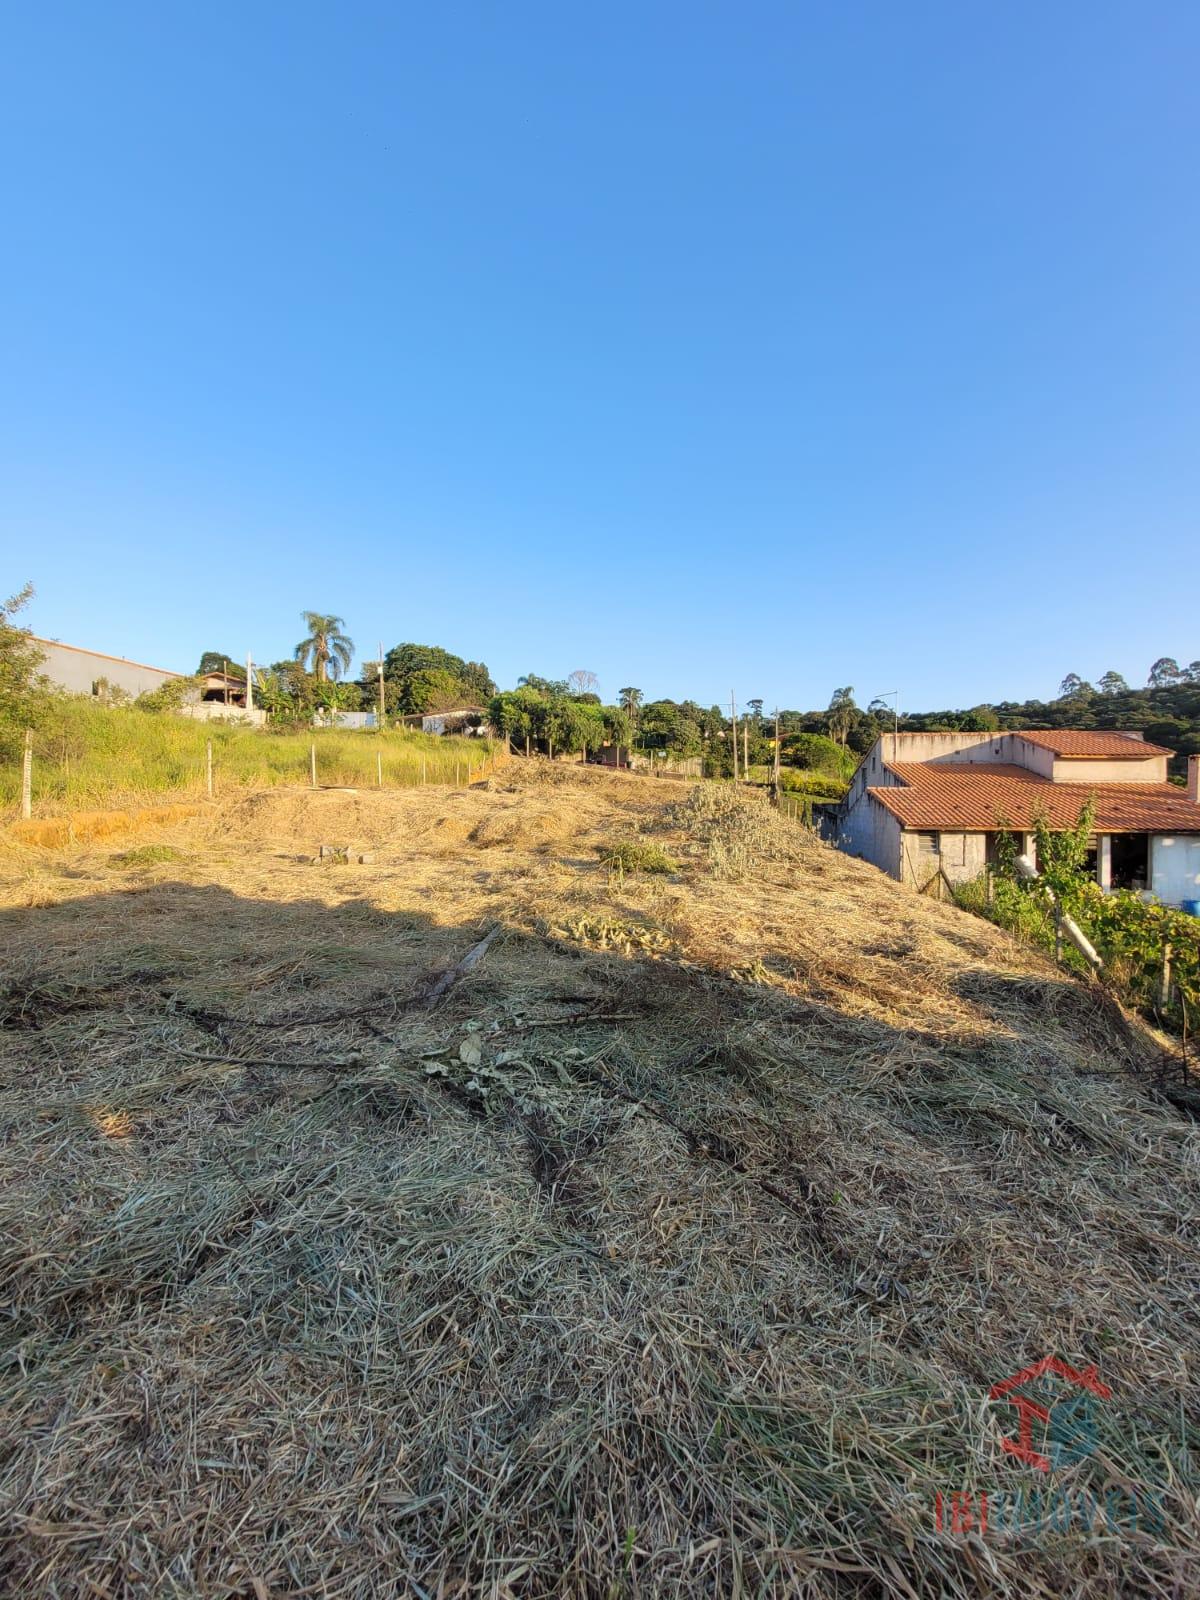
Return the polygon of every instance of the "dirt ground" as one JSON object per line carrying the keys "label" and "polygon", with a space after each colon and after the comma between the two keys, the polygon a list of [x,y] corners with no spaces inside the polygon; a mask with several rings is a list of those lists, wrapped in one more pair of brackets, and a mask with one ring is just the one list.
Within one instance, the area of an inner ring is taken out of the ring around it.
{"label": "dirt ground", "polygon": [[[534,762],[472,791],[278,791],[243,796],[137,837],[63,850],[0,847],[0,1589],[56,1596],[1186,1595],[1197,1591],[1196,1363],[1200,1176],[1196,1130],[1156,1090],[1156,1045],[1105,998],[981,921],[929,901],[832,851],[751,796]],[[1021,1417],[988,1389],[1046,1354],[1103,1379],[1083,1445],[1043,1470],[1004,1449]],[[1020,1526],[979,1526],[980,1495],[1021,1507]],[[1048,1526],[1033,1492],[1067,1495],[1064,1525]],[[976,1516],[952,1526],[950,1495],[966,1492]]]}

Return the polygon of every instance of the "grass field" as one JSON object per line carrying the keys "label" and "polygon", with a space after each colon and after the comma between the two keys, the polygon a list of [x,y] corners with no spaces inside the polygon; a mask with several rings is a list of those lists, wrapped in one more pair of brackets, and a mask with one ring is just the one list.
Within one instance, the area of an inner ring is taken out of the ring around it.
{"label": "grass field", "polygon": [[[437,784],[467,782],[468,767],[479,768],[498,748],[491,742],[390,731],[382,733],[320,729],[284,732],[193,721],[170,713],[148,713],[132,708],[104,708],[79,697],[63,697],[47,703],[35,729],[33,793],[35,817],[74,807],[137,804],[161,796],[199,795],[206,791],[206,749],[213,741],[215,790],[308,783],[310,775],[310,748],[315,743],[320,785],[377,785],[378,755],[382,755],[383,787],[415,786],[424,780]],[[12,816],[19,802],[21,773],[19,759],[0,765],[0,808]]]}
{"label": "grass field", "polygon": [[[511,1600],[822,1600],[1176,1597],[1197,1593],[1195,1320],[1200,1281],[1200,1140],[1155,1086],[1158,1044],[1103,997],[983,921],[920,897],[778,817],[757,794],[522,761],[475,790],[245,791],[141,839],[48,852],[0,842],[0,1591],[48,1600],[433,1596]],[[1004,1450],[1019,1417],[990,1387],[1049,1353],[1105,1383],[1081,1454],[1043,1474]],[[1038,1496],[1054,1488],[1080,1509],[1061,1525],[937,1527],[937,1495]],[[321,842],[369,849],[371,861],[315,859]]]}

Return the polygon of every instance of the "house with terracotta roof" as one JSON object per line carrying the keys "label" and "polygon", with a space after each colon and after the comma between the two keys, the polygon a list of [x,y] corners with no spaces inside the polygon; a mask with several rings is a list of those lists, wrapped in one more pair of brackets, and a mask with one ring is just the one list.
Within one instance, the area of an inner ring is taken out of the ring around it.
{"label": "house with terracotta roof", "polygon": [[1052,829],[1072,827],[1089,798],[1096,807],[1093,846],[1089,861],[1102,888],[1148,892],[1171,906],[1200,899],[1200,757],[1190,757],[1186,789],[1167,782],[1169,750],[1147,743],[1139,733],[1085,729],[981,733],[896,733],[881,736],[865,757],[829,826],[831,835],[841,849],[869,861],[893,877],[923,888],[940,875],[952,884],[976,879],[995,861],[998,835],[1013,832],[1024,854],[1033,852],[1036,820],[1044,816]]}

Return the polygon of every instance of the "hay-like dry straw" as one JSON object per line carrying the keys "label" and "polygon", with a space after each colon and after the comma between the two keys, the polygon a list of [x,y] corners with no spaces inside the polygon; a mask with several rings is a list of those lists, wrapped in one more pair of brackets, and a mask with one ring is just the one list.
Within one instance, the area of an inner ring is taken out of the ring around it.
{"label": "hay-like dry straw", "polygon": [[[126,1596],[1180,1595],[1195,1590],[1194,1359],[1200,1260],[1196,1131],[1152,1090],[1153,1051],[1106,1001],[984,923],[922,899],[832,852],[751,798],[533,764],[482,793],[252,795],[164,832],[159,850],[8,851],[3,869],[3,1376],[0,1575],[7,1593]],[[1099,1365],[1114,1398],[1098,1412],[1095,1453],[1058,1477],[1076,1489],[1139,1484],[1159,1495],[1163,1529],[956,1536],[934,1529],[934,1493],[1029,1488],[1030,1472],[1000,1448],[1013,1419],[985,1401],[991,1383],[1047,1352]],[[670,852],[674,874],[610,871],[613,850],[636,837]],[[313,861],[321,842],[371,849],[370,865]],[[457,968],[494,926],[481,959]]]}

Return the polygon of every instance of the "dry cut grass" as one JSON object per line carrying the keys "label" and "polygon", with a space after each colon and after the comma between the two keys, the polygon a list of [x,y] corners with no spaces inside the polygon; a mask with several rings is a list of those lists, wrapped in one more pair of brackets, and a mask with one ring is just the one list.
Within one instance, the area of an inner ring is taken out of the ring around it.
{"label": "dry cut grass", "polygon": [[[828,850],[748,797],[534,765],[481,792],[250,794],[133,847],[9,852],[0,862],[3,1370],[0,1406],[0,1586],[39,1596],[1103,1596],[1195,1593],[1195,1310],[1199,1276],[1197,1132],[1153,1091],[1153,1051],[1103,999],[955,908],[933,905]],[[1098,1366],[1113,1398],[1096,1410],[1094,1450],[1049,1478],[1076,1493],[1135,1488],[1157,1495],[1159,1526],[956,1532],[934,1526],[935,1494],[1045,1487],[1000,1445],[1015,1416],[986,1398],[992,1383],[1046,1353]],[[670,854],[672,873],[610,870],[612,851],[631,840]],[[322,842],[349,847],[346,859],[316,859]]]}

